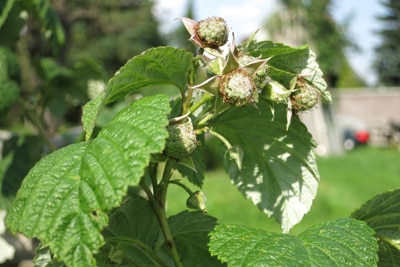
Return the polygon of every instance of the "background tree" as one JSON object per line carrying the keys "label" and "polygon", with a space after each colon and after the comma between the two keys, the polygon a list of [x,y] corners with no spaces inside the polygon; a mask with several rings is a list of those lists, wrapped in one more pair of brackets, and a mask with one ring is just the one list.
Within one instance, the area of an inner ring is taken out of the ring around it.
{"label": "background tree", "polygon": [[7,204],[6,198],[12,198],[19,187],[23,178],[36,161],[49,151],[76,141],[81,131],[80,122],[82,105],[89,101],[111,76],[130,58],[150,47],[165,44],[158,30],[158,24],[151,12],[154,1],[137,0],[125,1],[37,0],[4,0],[0,4],[0,126],[4,131],[0,131],[0,185],[1,193],[0,208],[6,208]]}
{"label": "background tree", "polygon": [[65,55],[69,64],[84,59],[98,60],[110,76],[122,65],[130,58],[148,48],[161,45],[166,45],[164,39],[158,31],[159,25],[152,13],[154,1],[142,0],[120,1],[109,1],[105,0],[93,1],[83,1],[75,0],[71,1],[63,0],[54,0],[55,7],[60,15],[69,37],[65,48],[66,52]]}
{"label": "background tree", "polygon": [[388,0],[380,2],[385,6],[386,10],[385,14],[377,18],[382,22],[383,28],[379,33],[382,39],[382,43],[376,48],[376,60],[374,66],[377,72],[379,83],[388,86],[398,86],[400,83],[400,49],[399,45],[400,41],[400,2],[396,0]]}
{"label": "background tree", "polygon": [[345,50],[349,48],[357,48],[346,35],[346,27],[335,22],[330,12],[332,0],[314,0],[306,1],[280,0],[281,6],[280,10],[271,16],[267,21],[265,28],[271,37],[272,40],[276,40],[296,46],[307,44],[317,53],[321,68],[324,72],[327,83],[331,87],[356,87],[365,85],[350,66],[345,54]]}

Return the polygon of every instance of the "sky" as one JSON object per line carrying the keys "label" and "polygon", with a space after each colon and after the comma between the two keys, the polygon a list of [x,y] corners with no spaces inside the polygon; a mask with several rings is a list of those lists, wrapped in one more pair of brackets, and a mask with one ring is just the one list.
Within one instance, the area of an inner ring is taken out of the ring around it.
{"label": "sky", "polygon": [[[376,76],[372,70],[371,66],[374,59],[374,47],[378,45],[380,41],[379,36],[375,33],[379,28],[379,22],[375,17],[384,12],[384,7],[378,2],[381,0],[333,0],[332,13],[335,20],[339,23],[349,20],[349,34],[360,48],[360,52],[348,51],[347,54],[351,64],[360,77],[364,78],[367,84],[373,86],[376,82]],[[276,0],[194,0],[194,4],[196,20],[200,20],[213,16],[223,17],[230,26],[235,34],[237,40],[247,37],[261,27],[270,14],[277,10]],[[174,19],[184,16],[187,2],[186,0],[156,0],[155,14],[162,24],[162,31],[167,32],[172,29],[178,27],[181,22]],[[257,40],[261,40],[262,36],[257,36]]]}

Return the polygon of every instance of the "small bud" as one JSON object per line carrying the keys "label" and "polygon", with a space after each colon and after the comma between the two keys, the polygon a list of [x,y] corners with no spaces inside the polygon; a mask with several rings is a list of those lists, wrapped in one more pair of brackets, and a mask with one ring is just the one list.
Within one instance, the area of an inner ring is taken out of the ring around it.
{"label": "small bud", "polygon": [[240,70],[233,71],[229,73],[222,76],[219,85],[219,90],[221,95],[224,102],[229,103],[236,106],[242,106],[251,103],[255,102],[255,97],[256,89],[253,82],[251,77],[248,75],[246,71],[238,69]]}
{"label": "small bud", "polygon": [[166,141],[166,146],[164,152],[167,156],[173,159],[178,160],[188,156],[194,151],[198,144],[191,120],[189,118],[184,122],[179,122],[174,124],[170,124],[167,128],[169,135]]}
{"label": "small bud", "polygon": [[294,91],[287,90],[280,82],[270,80],[266,85],[261,95],[265,98],[274,102],[279,103],[287,103],[291,94]]}

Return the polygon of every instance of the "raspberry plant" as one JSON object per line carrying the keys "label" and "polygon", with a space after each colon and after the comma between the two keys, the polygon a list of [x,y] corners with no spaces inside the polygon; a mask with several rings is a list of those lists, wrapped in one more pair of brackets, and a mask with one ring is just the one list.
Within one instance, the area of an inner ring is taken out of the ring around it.
{"label": "raspberry plant", "polygon": [[[310,209],[317,192],[319,176],[313,151],[314,142],[297,113],[314,108],[318,100],[330,102],[330,96],[314,53],[306,46],[295,48],[269,41],[256,41],[254,36],[244,43],[237,45],[222,18],[212,18],[198,22],[183,17],[183,22],[191,35],[191,41],[200,48],[197,56],[173,47],[158,47],[147,50],[127,62],[108,82],[104,92],[85,106],[82,117],[85,141],[64,147],[46,156],[35,165],[24,180],[6,219],[7,226],[13,231],[41,240],[35,261],[37,266],[222,266],[372,266],[378,263],[394,264],[399,258],[399,191],[395,190],[375,197],[348,218],[319,223],[297,236],[290,234],[290,230]],[[204,144],[207,140],[206,135],[213,135],[225,145],[224,167],[234,186],[267,216],[275,218],[281,225],[282,233],[269,232],[240,225],[218,225],[217,214],[207,214],[205,199],[206,192],[201,191],[204,175]],[[147,91],[147,96],[134,101],[115,116],[95,135],[94,130],[97,116],[104,106],[138,91]],[[189,209],[170,217],[166,217],[166,200],[169,186],[180,186],[189,193],[186,202]],[[161,87],[174,87],[178,96],[170,99],[166,94],[151,94],[152,89]],[[200,188],[194,193],[182,183],[184,178]],[[181,178],[176,179],[173,173],[179,173]]]}

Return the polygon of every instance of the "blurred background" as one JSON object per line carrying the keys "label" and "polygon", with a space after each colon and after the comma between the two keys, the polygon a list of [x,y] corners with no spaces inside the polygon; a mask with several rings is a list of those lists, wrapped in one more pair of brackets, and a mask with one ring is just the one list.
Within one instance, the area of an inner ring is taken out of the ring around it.
{"label": "blurred background", "polygon": [[[0,217],[4,216],[23,179],[33,165],[44,155],[62,146],[81,140],[81,106],[101,93],[107,81],[127,60],[151,47],[169,45],[177,46],[195,52],[188,35],[177,17],[188,17],[199,20],[212,16],[220,16],[226,19],[239,44],[258,29],[257,40],[270,40],[294,46],[309,45],[316,53],[334,100],[331,106],[322,105],[310,112],[301,115],[318,144],[316,150],[321,178],[319,193],[311,211],[293,232],[298,232],[319,221],[346,216],[375,194],[398,187],[400,170],[400,0],[371,0],[357,1],[335,0],[200,0],[115,0],[0,0],[0,202]],[[268,219],[233,187],[221,169],[220,161],[213,150],[218,144],[211,142],[207,147],[209,175],[203,188],[208,197],[210,215],[217,215],[223,223],[240,223],[269,230],[280,230],[275,222]],[[15,266],[32,255],[32,241],[8,234],[0,219],[0,265]],[[121,101],[103,109],[96,126],[100,129],[111,117],[130,101]],[[171,201],[170,214],[184,209],[184,201]],[[181,200],[185,198],[178,189],[173,195]],[[237,215],[238,207],[245,214]],[[227,203],[236,209],[226,209]],[[218,193],[224,189],[223,197]]]}

